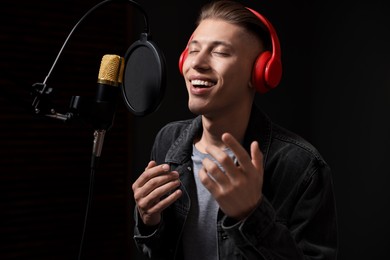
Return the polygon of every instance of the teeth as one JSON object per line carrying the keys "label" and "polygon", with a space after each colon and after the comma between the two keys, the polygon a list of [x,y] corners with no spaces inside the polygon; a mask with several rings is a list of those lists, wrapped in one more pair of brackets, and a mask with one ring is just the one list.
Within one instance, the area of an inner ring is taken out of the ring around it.
{"label": "teeth", "polygon": [[193,80],[191,81],[192,85],[201,85],[205,86],[210,87],[214,85],[214,83],[212,82],[201,80]]}

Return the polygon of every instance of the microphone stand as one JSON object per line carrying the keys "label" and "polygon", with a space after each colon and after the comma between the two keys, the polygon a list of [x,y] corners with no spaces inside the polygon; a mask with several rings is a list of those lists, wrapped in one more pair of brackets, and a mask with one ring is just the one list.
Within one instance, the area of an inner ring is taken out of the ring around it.
{"label": "microphone stand", "polygon": [[[145,23],[145,33],[149,34],[148,18],[146,12],[137,2],[129,0],[106,0],[97,4],[85,13],[73,28],[67,37],[53,63],[47,75],[42,83],[33,83],[31,93],[34,98],[32,104],[33,113],[37,115],[42,115],[49,118],[60,120],[64,122],[68,122],[78,117],[88,118],[92,115],[97,115],[95,114],[107,105],[104,103],[94,102],[83,99],[79,96],[72,96],[70,104],[70,111],[63,114],[57,112],[52,105],[50,97],[54,89],[48,86],[47,82],[63,51],[74,31],[87,16],[100,7],[109,3],[117,2],[122,3],[126,2],[136,7],[143,15]],[[89,208],[90,210],[93,194],[93,187],[95,170],[96,170],[101,153],[106,129],[99,129],[94,131],[94,138],[91,165],[91,172],[89,190],[87,205],[84,222],[78,257],[79,260],[81,259],[85,237]]]}

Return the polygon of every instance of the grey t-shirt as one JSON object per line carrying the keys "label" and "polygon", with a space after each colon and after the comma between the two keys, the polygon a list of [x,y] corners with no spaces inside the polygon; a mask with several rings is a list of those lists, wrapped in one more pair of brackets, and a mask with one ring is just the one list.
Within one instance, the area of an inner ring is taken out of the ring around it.
{"label": "grey t-shirt", "polygon": [[[199,171],[202,167],[202,161],[207,157],[214,161],[216,160],[209,155],[202,153],[196,149],[195,145],[193,145],[192,162],[193,160],[193,170],[196,187],[191,187],[189,191],[191,199],[191,205],[187,220],[186,221],[183,233],[183,242],[184,260],[218,260],[217,237],[217,224],[218,204],[207,189],[203,185],[200,180],[198,175]],[[234,155],[231,150],[227,149],[225,151],[232,159]],[[218,162],[219,167],[223,170],[223,169]]]}

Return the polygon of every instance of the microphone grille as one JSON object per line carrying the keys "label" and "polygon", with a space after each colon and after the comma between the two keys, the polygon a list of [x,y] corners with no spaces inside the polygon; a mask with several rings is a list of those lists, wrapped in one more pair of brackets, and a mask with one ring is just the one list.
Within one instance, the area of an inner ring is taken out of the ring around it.
{"label": "microphone grille", "polygon": [[117,86],[122,83],[123,74],[124,66],[124,58],[121,57],[117,55],[110,54],[106,54],[102,58],[98,76],[98,83],[106,84],[114,86]]}

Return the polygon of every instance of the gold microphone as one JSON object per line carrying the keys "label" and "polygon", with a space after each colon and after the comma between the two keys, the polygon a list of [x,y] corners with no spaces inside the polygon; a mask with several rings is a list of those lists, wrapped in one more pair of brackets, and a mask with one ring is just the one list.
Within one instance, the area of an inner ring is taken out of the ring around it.
{"label": "gold microphone", "polygon": [[114,118],[116,106],[116,101],[120,87],[122,83],[124,67],[124,58],[117,55],[107,54],[102,58],[97,81],[98,87],[95,99],[96,111],[93,117],[94,135],[93,149],[92,156],[93,154],[92,166],[95,167],[95,159],[101,155],[105,133],[112,125]]}
{"label": "gold microphone", "polygon": [[117,86],[122,83],[124,66],[124,58],[121,57],[117,55],[110,54],[106,54],[102,58],[98,76],[98,81],[96,81],[100,84],[105,84],[113,86]]}

